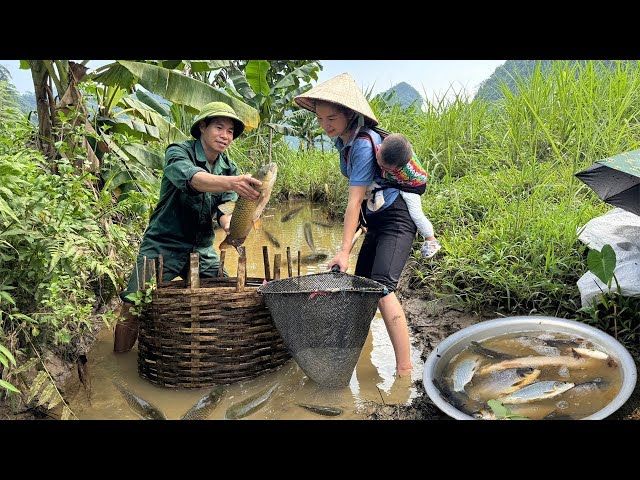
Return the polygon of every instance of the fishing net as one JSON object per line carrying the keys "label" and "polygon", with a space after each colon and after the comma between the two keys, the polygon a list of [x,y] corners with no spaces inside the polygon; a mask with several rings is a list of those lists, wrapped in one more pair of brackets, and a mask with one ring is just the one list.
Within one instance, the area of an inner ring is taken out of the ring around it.
{"label": "fishing net", "polygon": [[340,272],[326,272],[271,281],[258,288],[258,292],[262,294],[275,325],[283,339],[285,345],[300,367],[308,377],[323,386],[339,387],[348,385],[368,333],[371,321],[375,315],[378,301],[387,291],[385,286],[373,280]]}

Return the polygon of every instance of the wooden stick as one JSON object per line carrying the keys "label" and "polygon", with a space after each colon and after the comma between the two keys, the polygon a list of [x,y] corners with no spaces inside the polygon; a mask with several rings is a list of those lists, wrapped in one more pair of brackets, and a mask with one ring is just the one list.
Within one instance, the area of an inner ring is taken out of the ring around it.
{"label": "wooden stick", "polygon": [[292,271],[291,253],[290,248],[291,247],[287,246],[286,251],[287,260],[287,264],[288,276],[291,277],[293,276]]}
{"label": "wooden stick", "polygon": [[281,255],[282,254],[278,253],[274,255],[274,270],[273,268],[274,274],[274,279],[280,279],[281,256]]}
{"label": "wooden stick", "polygon": [[362,227],[359,227],[357,231],[356,231],[352,240],[351,246],[351,250],[350,251],[352,250],[359,237],[363,234],[361,233],[366,233],[366,228],[361,226]]}
{"label": "wooden stick", "polygon": [[271,278],[270,273],[269,260],[268,251],[268,247],[265,245],[263,245],[263,257],[265,273],[265,278],[268,282]]}
{"label": "wooden stick", "polygon": [[220,254],[220,258],[218,274],[217,276],[220,278],[224,277],[224,265],[226,253],[226,249],[222,249]]}
{"label": "wooden stick", "polygon": [[156,270],[155,265],[156,267],[155,259],[149,259],[149,277],[157,280],[156,277]]}
{"label": "wooden stick", "polygon": [[146,287],[146,282],[147,284],[146,277],[146,267],[147,257],[145,256],[143,256],[143,262],[142,281],[142,289],[144,290]]}
{"label": "wooden stick", "polygon": [[159,288],[162,284],[163,280],[163,271],[164,267],[163,262],[163,255],[161,254],[158,259],[158,286]]}
{"label": "wooden stick", "polygon": [[190,253],[189,283],[190,288],[200,288],[199,265],[199,256],[197,252]]}
{"label": "wooden stick", "polygon": [[238,264],[237,269],[236,288],[236,292],[243,292],[245,287],[246,277],[246,260],[245,247],[241,246],[237,248],[239,256]]}

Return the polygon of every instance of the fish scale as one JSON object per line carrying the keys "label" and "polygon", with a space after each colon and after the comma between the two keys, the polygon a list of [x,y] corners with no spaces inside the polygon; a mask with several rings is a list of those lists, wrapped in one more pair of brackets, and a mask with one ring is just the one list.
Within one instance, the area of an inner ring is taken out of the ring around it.
{"label": "fish scale", "polygon": [[463,392],[465,386],[472,378],[479,365],[479,357],[474,357],[463,360],[459,363],[454,370],[452,377],[453,379],[453,392]]}
{"label": "fish scale", "polygon": [[501,398],[501,402],[505,404],[513,403],[514,404],[525,403],[554,397],[574,387],[576,385],[570,382],[548,381],[541,381],[529,385],[505,397]]}
{"label": "fish scale", "polygon": [[224,249],[232,246],[236,248],[242,245],[262,213],[268,202],[277,176],[277,165],[272,162],[261,167],[252,177],[261,181],[262,185],[255,187],[260,193],[259,197],[255,200],[251,200],[241,197],[235,202],[235,206],[233,207],[227,203],[217,207],[225,214],[232,213],[228,235],[220,245],[220,249]]}

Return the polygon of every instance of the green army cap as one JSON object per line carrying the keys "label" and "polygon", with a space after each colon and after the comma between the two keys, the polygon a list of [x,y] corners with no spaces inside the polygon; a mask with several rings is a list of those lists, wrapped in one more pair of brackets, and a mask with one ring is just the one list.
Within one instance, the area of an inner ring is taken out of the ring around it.
{"label": "green army cap", "polygon": [[235,139],[240,135],[241,135],[245,127],[244,123],[236,114],[232,107],[223,102],[216,101],[207,104],[203,106],[200,112],[196,117],[190,131],[194,138],[200,138],[200,130],[198,125],[201,120],[212,117],[226,117],[234,120],[234,129],[233,138]]}

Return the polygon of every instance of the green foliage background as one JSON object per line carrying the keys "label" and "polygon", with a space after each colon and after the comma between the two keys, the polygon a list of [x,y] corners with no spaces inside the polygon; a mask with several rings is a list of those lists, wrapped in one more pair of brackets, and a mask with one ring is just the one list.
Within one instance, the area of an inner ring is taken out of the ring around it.
{"label": "green foliage background", "polygon": [[[436,261],[421,261],[417,252],[411,260],[412,286],[427,288],[432,296],[457,304],[468,310],[499,315],[541,314],[580,319],[623,334],[628,345],[637,346],[638,312],[614,297],[596,308],[581,308],[576,280],[587,271],[587,248],[576,239],[579,227],[611,208],[573,176],[596,160],[640,147],[640,67],[637,62],[553,62],[535,64],[526,75],[498,85],[500,96],[427,103],[424,108],[405,108],[368,95],[383,129],[405,133],[429,175],[428,188],[421,202],[444,248]],[[62,138],[55,147],[68,155],[56,160],[56,175],[34,145],[35,128],[20,111],[18,98],[8,82],[0,82],[0,343],[11,351],[19,363],[30,357],[34,343],[52,347],[71,358],[77,353],[77,343],[97,321],[113,322],[109,315],[100,317],[96,312],[122,287],[157,196],[161,172],[157,167],[167,142],[153,137],[163,124],[150,112],[144,112],[144,135],[135,135],[129,127],[107,132],[112,150],[103,160],[105,171],[79,174],[72,163],[83,155]],[[337,151],[312,148],[291,150],[283,139],[292,108],[291,103],[249,97],[274,126],[242,136],[228,151],[243,172],[250,172],[269,157],[280,166],[274,197],[300,196],[327,204],[339,219],[345,210],[348,181],[340,175]],[[280,76],[259,75],[261,94],[278,92],[272,82],[280,82],[301,66],[293,65]],[[193,114],[173,105],[166,124],[184,130]],[[104,100],[108,91],[89,81],[84,92]],[[314,138],[318,127],[305,122],[301,137]],[[121,104],[142,112],[146,107],[131,101]],[[242,64],[233,64],[233,76],[242,73]],[[304,86],[289,83],[289,94]],[[148,159],[134,164],[133,157]],[[74,135],[91,134],[75,129]]]}

